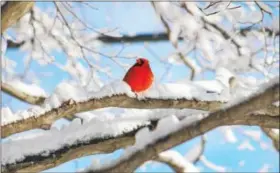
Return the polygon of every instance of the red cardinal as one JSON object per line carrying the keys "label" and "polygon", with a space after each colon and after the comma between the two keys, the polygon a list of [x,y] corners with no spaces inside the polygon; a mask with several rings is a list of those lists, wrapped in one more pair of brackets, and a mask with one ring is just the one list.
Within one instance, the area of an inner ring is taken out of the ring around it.
{"label": "red cardinal", "polygon": [[151,70],[148,60],[144,58],[140,58],[138,59],[137,59],[135,64],[130,68],[124,77],[123,81],[124,81],[129,85],[130,85],[132,91],[138,93],[146,90],[151,86],[154,79],[154,76],[152,71]]}

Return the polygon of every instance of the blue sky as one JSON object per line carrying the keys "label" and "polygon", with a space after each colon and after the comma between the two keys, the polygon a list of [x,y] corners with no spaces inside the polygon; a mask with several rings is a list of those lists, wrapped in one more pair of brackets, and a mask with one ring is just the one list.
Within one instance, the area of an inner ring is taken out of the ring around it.
{"label": "blue sky", "polygon": [[[208,139],[205,151],[205,156],[217,165],[225,166],[230,171],[237,171],[254,172],[261,168],[265,163],[271,166],[270,171],[273,172],[279,171],[279,154],[273,150],[263,150],[258,143],[236,132],[236,134],[239,140],[236,144],[224,143],[224,138],[218,128],[206,134]],[[163,31],[164,29],[156,16],[154,11],[149,3],[124,3],[96,2],[95,6],[99,9],[95,11],[82,10],[89,23],[98,28],[112,28],[116,27],[120,28],[120,32],[125,34],[130,33],[145,33]],[[171,67],[172,77],[171,79],[164,78],[164,80],[159,80],[165,72],[166,65],[162,64],[157,57],[155,57],[143,47],[144,43],[138,43],[129,46],[124,50],[123,55],[128,54],[138,54],[149,59],[151,66],[156,77],[156,82],[171,82],[189,77],[189,71],[184,65],[174,65]],[[40,84],[48,93],[52,92],[57,84],[70,76],[53,65],[41,66],[34,61],[31,65],[31,69],[37,73],[50,72],[54,75],[47,77],[43,77]],[[124,150],[119,150],[113,153],[101,155],[90,156],[79,158],[56,167],[45,171],[46,172],[72,172],[78,169],[84,168],[91,164],[93,158],[100,158],[103,160],[114,159],[121,155]],[[172,45],[168,42],[149,43],[150,48],[160,57],[166,57],[173,49]],[[8,50],[6,55],[18,63],[17,72],[22,73],[25,68],[22,66],[25,53],[12,50]],[[13,111],[25,109],[29,106],[17,100],[11,100],[10,96],[2,95],[3,106],[8,105],[12,107]],[[124,76],[125,71],[107,59],[103,57],[102,65],[110,64],[113,71],[113,78],[119,80]],[[199,139],[197,138],[173,148],[183,154],[184,154],[195,145],[198,145]],[[162,164],[160,165],[149,165],[146,171],[153,172],[171,172],[170,168]],[[238,151],[237,148],[244,140],[249,140],[255,148],[255,151]],[[63,54],[54,52],[53,54],[59,63],[64,63],[67,57]],[[213,73],[209,72],[198,77],[197,80],[203,77],[207,79],[213,79]],[[41,8],[51,7],[51,3],[41,2],[36,4]],[[209,169],[200,162],[197,165],[205,171],[209,172],[214,170]],[[111,45],[107,47],[102,51],[109,50],[115,50],[120,45]],[[267,143],[271,144],[270,140],[263,134],[262,140]],[[258,127],[242,127],[245,129],[258,130]],[[135,60],[124,60],[123,61],[132,65]],[[244,160],[245,164],[242,168],[237,163]],[[61,120],[56,122],[58,127],[65,121]],[[102,79],[107,80],[106,76],[101,75]],[[141,173],[141,168],[136,171]]]}

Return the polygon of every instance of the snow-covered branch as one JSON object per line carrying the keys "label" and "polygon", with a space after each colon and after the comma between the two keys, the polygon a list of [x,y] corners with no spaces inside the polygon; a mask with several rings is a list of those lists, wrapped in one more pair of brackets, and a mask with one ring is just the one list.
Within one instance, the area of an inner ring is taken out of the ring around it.
{"label": "snow-covered branch", "polygon": [[[72,145],[70,146],[65,146],[54,151],[50,154],[39,154],[27,156],[22,161],[18,161],[17,164],[8,164],[4,166],[2,164],[2,171],[6,173],[11,172],[17,171],[24,172],[39,172],[59,165],[66,162],[77,158],[86,156],[94,154],[105,153],[110,153],[118,149],[126,147],[134,143],[134,136],[137,129],[136,130],[117,136],[113,138],[112,137],[108,138],[95,138],[89,141]],[[41,152],[44,153],[44,151]]]}
{"label": "snow-covered branch", "polygon": [[[18,89],[19,86],[18,85],[16,89],[14,86],[16,85],[12,85],[5,83],[2,82],[1,85],[1,91],[2,91],[20,100],[31,104],[35,104],[37,105],[42,104],[45,100],[46,98],[43,96],[31,95],[33,94],[27,93],[21,90],[22,88]],[[34,90],[31,91],[34,92]],[[22,87],[22,85],[20,86]]]}
{"label": "snow-covered branch", "polygon": [[26,13],[32,8],[35,2],[31,1],[29,2],[25,2],[7,1],[1,8],[1,32],[3,32],[12,25],[18,20]]}
{"label": "snow-covered branch", "polygon": [[[84,117],[84,123],[82,123],[80,119],[73,120],[69,125],[59,129],[52,127],[49,131],[39,130],[34,133],[27,133],[19,135],[11,136],[2,144],[3,154],[2,165],[6,172],[19,171],[38,172],[56,165],[69,161],[78,157],[86,156],[91,154],[106,153],[134,144],[134,137],[136,132],[143,127],[155,128],[155,125],[158,120],[171,114],[175,114],[180,120],[184,117],[203,112],[202,111],[187,109],[180,110],[170,109],[144,110],[128,109],[123,112],[116,115],[116,108],[108,108],[102,111],[98,110],[79,114],[79,116]],[[30,143],[37,143],[36,147],[30,147]],[[50,143],[46,141],[53,141]]]}
{"label": "snow-covered branch", "polygon": [[[213,110],[221,105],[221,102],[217,101],[202,101],[183,99],[163,99],[147,98],[144,100],[138,100],[140,99],[130,97],[124,94],[120,95],[116,95],[109,97],[109,96],[101,98],[94,98],[81,102],[76,102],[72,100],[65,101],[58,107],[47,111],[43,111],[43,113],[39,114],[23,119],[10,123],[6,124],[1,127],[2,132],[1,135],[2,137],[6,137],[12,134],[28,130],[35,128],[40,128],[44,125],[52,124],[56,120],[63,117],[68,115],[72,115],[76,113],[82,112],[108,107],[134,108],[143,109],[172,108],[176,108],[180,109],[184,108],[206,110]],[[29,111],[32,112],[32,110]]]}
{"label": "snow-covered branch", "polygon": [[[279,117],[249,114],[257,108],[262,109],[270,105],[274,102],[279,100],[279,79],[275,78],[266,86],[262,86],[262,89],[245,100],[237,100],[222,109],[212,112],[207,116],[198,117],[192,122],[187,118],[180,122],[174,117],[163,122],[157,128],[157,129],[149,134],[145,134],[145,138],[150,138],[141,143],[138,141],[140,146],[134,145],[136,146],[131,147],[129,153],[118,160],[117,161],[103,167],[91,170],[88,172],[132,172],[140,165],[146,161],[154,159],[158,153],[162,152],[204,133],[219,126],[228,125],[234,125],[238,124],[243,125],[251,125],[272,126],[269,128],[279,128]],[[169,123],[169,131],[162,131],[167,127],[165,123]],[[136,139],[136,143],[137,145],[137,137]],[[139,140],[141,140],[139,136]]]}

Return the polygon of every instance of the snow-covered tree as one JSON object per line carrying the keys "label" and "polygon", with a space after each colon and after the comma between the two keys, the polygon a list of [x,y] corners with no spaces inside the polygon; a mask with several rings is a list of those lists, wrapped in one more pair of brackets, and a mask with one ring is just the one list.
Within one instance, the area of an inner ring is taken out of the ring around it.
{"label": "snow-covered tree", "polygon": [[[226,143],[235,143],[238,139],[236,133],[242,134],[248,139],[238,146],[238,150],[254,148],[249,142],[249,138],[265,147],[260,135],[267,135],[273,143],[269,147],[279,151],[279,2],[264,2],[260,1],[248,2],[222,1],[200,2],[133,2],[25,2],[1,1],[1,90],[2,94],[1,115],[2,159],[1,167],[3,172],[37,172],[53,168],[61,164],[84,156],[111,153],[120,149],[125,149],[119,158],[100,164],[95,163],[81,171],[90,172],[132,172],[139,168],[156,161],[166,164],[177,172],[201,172],[198,162],[215,171],[223,172],[231,170],[224,167],[215,165],[203,154],[209,139],[208,133],[218,127],[225,139]],[[155,82],[148,90],[136,96],[122,79],[127,69],[134,63],[135,58],[144,56],[148,58],[155,74]],[[191,148],[186,155],[173,149],[178,145],[187,143],[196,137],[200,138],[195,147]],[[69,124],[58,128],[56,123],[63,120]],[[258,126],[258,129],[250,130],[245,126]],[[264,165],[260,171],[269,170],[268,166]],[[23,105],[24,109],[20,110],[17,105]],[[114,17],[118,13],[120,18]]]}

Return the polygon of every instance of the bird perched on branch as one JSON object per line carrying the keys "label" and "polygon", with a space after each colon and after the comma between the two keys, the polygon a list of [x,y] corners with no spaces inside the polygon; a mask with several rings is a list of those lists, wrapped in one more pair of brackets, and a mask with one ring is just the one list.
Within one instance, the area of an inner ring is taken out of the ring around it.
{"label": "bird perched on branch", "polygon": [[154,76],[149,64],[149,62],[147,59],[143,58],[139,58],[135,61],[137,62],[129,69],[124,77],[123,81],[124,81],[130,86],[132,91],[136,93],[138,93],[147,90],[152,85],[154,78]]}

